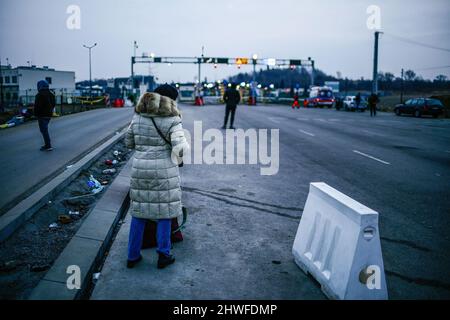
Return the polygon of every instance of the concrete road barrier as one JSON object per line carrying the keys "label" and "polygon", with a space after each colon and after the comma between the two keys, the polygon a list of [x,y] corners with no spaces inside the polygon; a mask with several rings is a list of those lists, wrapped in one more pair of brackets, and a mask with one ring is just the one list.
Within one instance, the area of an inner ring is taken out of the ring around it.
{"label": "concrete road barrier", "polygon": [[312,275],[320,284],[325,295],[331,299],[359,300],[364,299],[387,299],[388,297],[380,242],[378,222],[378,213],[322,182],[310,183],[310,188],[303,214],[297,232],[292,250],[296,263],[304,272]]}

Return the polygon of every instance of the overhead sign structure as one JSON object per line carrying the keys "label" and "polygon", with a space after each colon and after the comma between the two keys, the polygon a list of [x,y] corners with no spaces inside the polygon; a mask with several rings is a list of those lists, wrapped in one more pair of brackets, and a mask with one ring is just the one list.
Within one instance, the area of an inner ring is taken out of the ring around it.
{"label": "overhead sign structure", "polygon": [[309,59],[284,59],[266,58],[256,59],[244,57],[231,58],[221,57],[159,57],[137,56],[132,58],[132,64],[139,63],[155,63],[178,64],[220,64],[243,65],[247,65],[251,62],[257,65],[276,66],[293,66],[314,67],[314,61]]}
{"label": "overhead sign structure", "polygon": [[311,83],[314,84],[314,62],[311,58],[305,59],[286,59],[264,58],[258,58],[255,54],[252,58],[242,57],[233,58],[219,57],[203,57],[205,56],[197,57],[155,57],[152,53],[150,57],[144,53],[142,56],[135,56],[131,57],[131,78],[134,88],[134,64],[139,63],[165,63],[169,65],[176,64],[197,64],[199,70],[198,81],[201,82],[201,64],[213,64],[215,68],[220,64],[237,65],[239,68],[243,65],[253,64],[254,72],[256,65],[287,67],[294,68],[299,66],[304,67],[311,67]]}
{"label": "overhead sign structure", "polygon": [[219,58],[207,57],[203,57],[201,58],[197,58],[198,63],[215,64],[229,64],[229,58]]}
{"label": "overhead sign structure", "polygon": [[265,64],[267,64],[269,66],[276,66],[276,59],[274,58],[267,58]]}

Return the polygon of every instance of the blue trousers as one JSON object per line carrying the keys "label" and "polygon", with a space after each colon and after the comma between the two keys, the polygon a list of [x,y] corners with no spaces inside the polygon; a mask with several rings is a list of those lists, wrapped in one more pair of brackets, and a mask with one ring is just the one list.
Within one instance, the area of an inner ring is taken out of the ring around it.
{"label": "blue trousers", "polygon": [[[139,218],[132,217],[130,228],[128,248],[128,260],[133,261],[137,260],[139,258],[142,245],[143,238],[145,225],[148,220]],[[157,223],[157,232],[156,236],[157,240],[157,252],[162,254],[169,255],[171,247],[171,219],[160,219]]]}
{"label": "blue trousers", "polygon": [[40,131],[43,137],[44,141],[46,147],[51,147],[51,143],[50,138],[48,131],[48,127],[50,120],[50,118],[43,118],[39,117],[38,119],[38,123]]}

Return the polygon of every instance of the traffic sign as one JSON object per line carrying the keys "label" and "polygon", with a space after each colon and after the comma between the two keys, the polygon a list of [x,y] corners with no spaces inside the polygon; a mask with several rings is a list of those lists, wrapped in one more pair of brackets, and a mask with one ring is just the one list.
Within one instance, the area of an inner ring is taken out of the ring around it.
{"label": "traffic sign", "polygon": [[248,64],[248,60],[250,59],[246,58],[236,58],[235,60],[237,65],[241,65],[245,64],[244,65]]}

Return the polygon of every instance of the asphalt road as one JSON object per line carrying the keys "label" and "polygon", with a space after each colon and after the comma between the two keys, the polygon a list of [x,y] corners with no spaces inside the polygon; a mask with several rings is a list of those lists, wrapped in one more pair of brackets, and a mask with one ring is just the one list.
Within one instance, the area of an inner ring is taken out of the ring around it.
{"label": "asphalt road", "polygon": [[[450,187],[450,121],[443,119],[400,117],[387,113],[381,113],[374,119],[367,113],[354,113],[323,109],[306,109],[294,110],[286,106],[238,106],[235,127],[245,129],[280,128],[280,166],[277,175],[261,176],[259,165],[219,165],[193,164],[184,166],[182,173],[184,203],[190,210],[189,222],[184,232],[187,241],[175,245],[174,252],[178,260],[174,265],[161,271],[155,268],[156,254],[145,250],[143,263],[131,270],[125,268],[129,216],[120,231],[107,259],[100,279],[92,295],[93,299],[319,299],[325,298],[316,284],[296,267],[291,252],[292,245],[311,182],[323,181],[358,201],[379,212],[381,241],[390,299],[433,299],[450,298]],[[184,125],[192,134],[194,120],[202,121],[203,129],[222,127],[224,106],[181,106]]]}
{"label": "asphalt road", "polygon": [[0,207],[2,212],[22,198],[23,194],[30,191],[70,163],[81,154],[89,150],[130,121],[133,111],[131,107],[121,109],[101,109],[69,115],[51,120],[49,130],[54,150],[50,152],[43,152],[38,149],[44,142],[35,121],[13,128],[0,130],[0,144],[1,148],[0,157],[1,168],[0,175]]}

